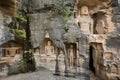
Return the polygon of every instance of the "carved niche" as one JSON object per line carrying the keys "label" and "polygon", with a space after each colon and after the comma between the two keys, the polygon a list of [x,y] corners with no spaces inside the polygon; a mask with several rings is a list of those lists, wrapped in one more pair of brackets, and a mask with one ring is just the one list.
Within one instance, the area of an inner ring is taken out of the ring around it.
{"label": "carved niche", "polygon": [[68,44],[66,44],[67,52],[68,58],[68,62],[69,68],[71,68],[75,67],[77,63],[76,64],[77,56],[76,44],[70,43]]}

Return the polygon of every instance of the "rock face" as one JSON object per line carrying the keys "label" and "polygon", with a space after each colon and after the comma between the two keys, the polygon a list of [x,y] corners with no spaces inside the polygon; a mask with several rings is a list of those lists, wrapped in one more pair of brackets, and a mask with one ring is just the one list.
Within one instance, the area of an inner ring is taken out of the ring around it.
{"label": "rock face", "polygon": [[[74,12],[74,15],[70,15],[71,18],[66,22],[65,21],[66,17],[60,14],[55,13],[55,10],[53,10],[55,4],[59,4],[62,3],[62,0],[29,0],[30,2],[31,21],[30,24],[32,42],[35,49],[39,50],[39,55],[40,57],[35,61],[40,61],[40,62],[39,66],[43,66],[53,71],[54,74],[60,75],[71,76],[75,76],[83,80],[89,80],[91,76],[96,76],[98,79],[103,80],[119,80],[120,78],[120,8],[120,1],[118,0],[90,0],[92,1],[86,0],[65,0],[66,2],[66,7],[70,7],[72,12]],[[50,52],[46,52],[46,48],[47,44],[50,40],[51,41],[52,49],[54,49],[54,53],[51,53],[51,49]],[[25,7],[26,2],[29,2],[26,0],[24,0],[21,5],[24,5],[20,7]],[[47,55],[50,54],[52,55]]]}
{"label": "rock face", "polygon": [[17,80],[22,80],[20,79],[25,80],[56,80],[54,76],[52,75],[50,71],[46,70],[42,70],[42,71],[32,73],[22,74],[14,76],[12,76],[1,80],[14,80],[12,79]]}
{"label": "rock face", "polygon": [[[10,33],[8,27],[6,26],[11,20],[9,19],[12,19],[8,16],[2,14],[4,13],[0,12],[0,46],[3,47],[1,45],[9,41],[14,39],[14,37],[10,35]],[[1,54],[0,58],[2,56],[1,51],[2,53],[1,49],[2,50],[0,47],[0,56]]]}
{"label": "rock face", "polygon": [[12,20],[10,20],[11,18],[10,17],[3,15],[4,14],[0,12],[0,27],[1,25],[0,30],[0,45],[2,45],[2,44],[7,42],[8,41],[12,40],[13,38],[10,34],[9,30],[6,25]]}
{"label": "rock face", "polygon": [[[120,54],[119,56],[120,51],[119,44],[120,41],[119,36],[120,38],[119,27],[120,23],[119,18],[119,9],[118,2],[106,0],[93,0],[93,2],[92,3],[87,0],[76,0],[76,1],[72,3],[75,3],[74,8],[74,17],[72,14],[72,17],[67,23],[68,30],[65,32],[63,24],[63,19],[60,18],[60,15],[54,16],[50,15],[53,13],[51,10],[44,10],[46,11],[40,13],[36,12],[37,13],[30,15],[32,16],[31,27],[32,39],[34,47],[37,47],[42,46],[43,52],[40,52],[41,58],[40,57],[42,65],[44,65],[45,61],[49,58],[50,60],[54,60],[52,64],[56,64],[55,68],[52,67],[53,73],[57,68],[57,72],[60,76],[60,72],[65,72],[59,67],[65,67],[63,63],[62,65],[64,66],[60,66],[61,62],[60,58],[57,59],[58,56],[59,58],[59,50],[57,50],[55,54],[56,56],[56,63],[55,62],[54,58],[53,58],[49,56],[45,56],[47,55],[44,51],[47,40],[49,40],[53,41],[55,47],[56,46],[61,46],[61,43],[58,44],[54,43],[61,40],[64,42],[65,48],[64,47],[66,54],[67,52],[67,56],[66,58],[68,62],[67,66],[68,68],[68,75],[80,76],[80,77],[86,79],[84,80],[89,79],[91,74],[93,74],[97,76],[100,80],[116,80],[120,78],[120,65],[119,60]],[[51,6],[51,2],[50,1],[46,2],[47,1],[42,2],[42,0],[39,0],[37,4],[37,0],[36,1],[36,3],[32,6],[34,6],[32,10],[37,9],[41,9],[46,8]],[[68,51],[72,48],[70,48],[70,45],[73,45],[73,53]],[[48,31],[49,37],[45,38],[46,32],[45,34],[46,29]],[[52,4],[58,4],[53,0]],[[39,6],[37,6],[39,4],[43,4]],[[62,38],[58,37],[62,35]],[[72,53],[73,57],[70,57]],[[70,65],[73,64],[72,66]],[[48,64],[47,67],[48,69]]]}
{"label": "rock face", "polygon": [[[11,17],[3,14],[4,13],[0,12],[0,76],[6,76],[8,73],[8,65],[5,65],[10,62],[10,59],[8,58],[11,58],[7,55],[9,55],[13,56],[14,54],[15,52],[16,54],[16,49],[15,51],[12,47],[10,51],[10,48],[3,49],[5,48],[3,47],[5,43],[9,42],[10,41],[14,40],[14,36],[12,35],[11,34],[9,30],[8,25],[11,21]],[[17,65],[14,65],[14,69],[12,66],[12,69],[11,74],[13,70],[14,72],[15,70],[15,66]],[[12,46],[10,47],[14,46],[14,44],[10,45],[12,44],[8,44],[8,46]]]}

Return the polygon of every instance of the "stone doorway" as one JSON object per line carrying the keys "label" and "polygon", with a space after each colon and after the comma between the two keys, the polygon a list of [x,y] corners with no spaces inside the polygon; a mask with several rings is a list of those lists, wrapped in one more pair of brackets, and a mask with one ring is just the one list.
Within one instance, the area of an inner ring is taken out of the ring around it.
{"label": "stone doorway", "polygon": [[89,52],[89,68],[95,75],[96,71],[95,73],[94,61],[94,56],[93,58],[95,51],[95,49],[91,46],[90,45]]}

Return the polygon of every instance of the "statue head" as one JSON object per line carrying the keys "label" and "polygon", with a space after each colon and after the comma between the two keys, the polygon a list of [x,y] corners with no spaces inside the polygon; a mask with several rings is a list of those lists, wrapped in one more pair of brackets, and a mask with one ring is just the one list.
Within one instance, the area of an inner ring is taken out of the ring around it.
{"label": "statue head", "polygon": [[46,35],[48,32],[48,30],[45,30]]}
{"label": "statue head", "polygon": [[51,45],[51,41],[48,41],[48,45]]}
{"label": "statue head", "polygon": [[81,9],[81,14],[86,15],[90,14],[89,13],[89,10],[87,6],[82,6]]}
{"label": "statue head", "polygon": [[36,47],[35,52],[39,52],[39,49],[37,48]]}
{"label": "statue head", "polygon": [[73,45],[70,45],[70,48],[73,48]]}

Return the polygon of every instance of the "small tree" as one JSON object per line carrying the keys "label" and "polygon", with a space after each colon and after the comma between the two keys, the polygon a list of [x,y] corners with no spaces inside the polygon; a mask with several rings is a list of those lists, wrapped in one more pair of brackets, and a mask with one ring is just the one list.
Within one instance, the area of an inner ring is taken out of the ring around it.
{"label": "small tree", "polygon": [[35,63],[34,58],[32,52],[33,46],[32,48],[31,39],[30,25],[30,15],[29,17],[30,12],[29,7],[30,7],[29,3],[30,5],[30,0],[26,0],[26,4],[25,6],[24,4],[25,8],[21,8],[19,11],[20,11],[25,20],[25,25],[26,39],[24,41],[24,45],[25,43],[24,48],[23,58],[24,60],[26,65],[26,69],[27,73],[29,71],[34,71],[35,69]]}
{"label": "small tree", "polygon": [[[29,6],[29,1],[31,0],[25,0],[27,1],[25,6],[24,4],[24,7],[19,8],[19,6],[17,10],[16,8],[16,14],[14,18],[13,17],[13,21],[12,24],[14,24],[9,26],[15,26],[13,27],[15,30],[15,35],[17,39],[18,40],[22,43],[23,47],[23,52],[24,50],[23,55],[23,60],[25,64],[25,69],[26,71],[24,72],[33,71],[35,70],[35,63],[32,51],[33,48],[31,43],[31,39],[30,26],[30,18],[29,13],[30,15]],[[20,4],[22,4],[21,2]]]}

